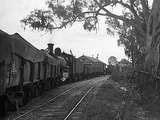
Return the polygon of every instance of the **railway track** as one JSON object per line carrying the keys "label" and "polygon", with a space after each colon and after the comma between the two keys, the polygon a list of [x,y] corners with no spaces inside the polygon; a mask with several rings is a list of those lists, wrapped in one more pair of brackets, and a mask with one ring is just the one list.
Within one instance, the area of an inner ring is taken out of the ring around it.
{"label": "railway track", "polygon": [[[38,111],[41,109],[45,110],[46,108],[43,109],[43,107],[44,107],[52,103],[57,102],[55,101],[61,97],[66,94],[73,89],[77,87],[73,87],[69,89],[68,89],[56,96],[51,99],[50,99],[46,102],[26,112],[13,119],[14,120],[35,120],[40,118],[35,117],[37,113],[41,113]],[[79,97],[77,102],[77,100],[74,101],[74,106],[65,112],[62,109],[62,112],[58,112],[59,115],[59,113],[64,114],[66,114],[61,116],[64,116],[62,117],[64,118],[60,117],[61,120],[67,120],[73,112],[84,99],[94,87],[95,86],[96,82],[93,82],[91,85],[90,83],[90,79],[88,82],[92,87],[89,87],[89,90],[87,87],[87,92],[83,92],[83,96],[82,94],[80,99]],[[56,108],[56,110],[59,106],[57,106],[57,108],[56,107],[56,104],[52,106],[55,106],[55,108],[54,107],[50,109],[51,110],[47,112],[54,111],[55,111],[54,109]],[[58,118],[55,119],[58,120]],[[94,86],[93,85],[94,83]],[[42,118],[43,120],[43,117]]]}
{"label": "railway track", "polygon": [[[59,109],[59,106],[51,107],[51,109],[49,110],[45,109],[49,107],[46,105],[53,106],[48,104],[55,102],[54,101],[57,99],[73,89],[74,88],[71,88],[62,93],[58,95],[52,99],[41,105],[40,105],[33,109],[13,119],[16,120],[32,120],[41,119],[39,118],[44,119],[42,118],[46,119],[43,117],[47,117],[47,115],[44,115],[43,114],[44,111],[44,114],[47,112],[56,111],[58,107],[59,110],[61,110],[56,113],[57,112],[55,112],[56,116],[60,116],[61,117],[57,117],[56,120],[68,120],[68,119],[72,114],[74,111],[85,98],[94,87],[95,86],[89,87],[89,90],[87,87],[87,92],[85,88],[85,93],[83,90],[83,96],[82,94],[80,98],[77,98],[79,99],[74,101],[76,101],[69,110],[65,110],[65,113],[63,110],[65,109]],[[42,113],[40,118],[38,117],[37,116],[37,115],[35,114],[40,113],[39,110],[42,111],[39,109],[43,109],[43,112]],[[42,108],[46,106],[47,106],[46,108]]]}
{"label": "railway track", "polygon": [[69,89],[68,89],[65,91],[56,96],[44,103],[34,108],[19,116],[15,118],[14,119],[14,120],[18,120],[28,115],[38,109],[48,104],[49,103],[53,102],[54,100],[68,92],[73,89],[73,87]]}
{"label": "railway track", "polygon": [[90,88],[84,95],[77,103],[70,111],[63,120],[68,120],[68,119],[74,111],[79,105],[80,103],[81,105],[81,103],[84,99],[94,87],[94,86]]}

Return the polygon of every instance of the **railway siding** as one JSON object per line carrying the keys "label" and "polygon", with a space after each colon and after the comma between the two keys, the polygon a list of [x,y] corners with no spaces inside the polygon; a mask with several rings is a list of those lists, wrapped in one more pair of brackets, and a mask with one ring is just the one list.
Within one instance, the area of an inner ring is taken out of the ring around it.
{"label": "railway siding", "polygon": [[45,101],[47,101],[54,98],[54,97],[67,90],[71,88],[71,87],[75,87],[82,86],[86,84],[86,82],[90,82],[90,80],[86,80],[88,81],[80,81],[75,83],[69,84],[67,84],[63,86],[58,87],[58,88],[48,91],[45,92],[40,96],[31,100],[28,104],[21,108],[20,111],[16,112],[10,112],[6,118],[4,119],[9,120],[13,120],[11,119],[16,118],[21,115],[29,111],[30,111],[38,106],[42,105],[43,104],[47,102]]}
{"label": "railway siding", "polygon": [[[12,114],[7,117],[6,119],[9,120],[18,119],[31,119],[29,120],[38,119],[48,119],[52,117],[53,118],[56,114],[61,117],[57,117],[56,119],[61,119],[64,113],[66,114],[67,109],[70,107],[70,109],[72,108],[71,104],[75,105],[77,101],[85,94],[86,90],[88,90],[91,86],[96,85],[96,84],[101,81],[98,80],[101,78],[97,77],[99,78],[89,79],[91,80],[82,81],[75,83],[69,84],[56,89],[50,91],[38,98],[33,99],[33,101],[31,101],[30,105],[28,105],[24,107],[17,113]],[[45,103],[48,99],[49,100],[54,97],[58,94],[62,93],[66,90],[69,90],[69,91],[65,93],[67,94],[62,95],[62,98],[58,98],[58,99],[52,102],[47,105],[45,105],[47,109],[43,109],[43,107],[41,107],[41,104],[47,104]],[[59,110],[61,109],[60,106],[63,106],[64,112],[63,110]],[[38,110],[36,110],[37,106],[37,104],[39,108],[40,107]],[[50,114],[52,113],[55,112],[55,114],[54,115]],[[26,114],[25,117],[21,114]],[[61,100],[61,103],[57,103],[60,102]],[[73,86],[73,89],[70,88],[72,88]],[[70,90],[68,89],[72,89]],[[58,93],[55,93],[56,92]],[[62,104],[63,103],[65,104]],[[52,104],[54,105],[51,105]],[[60,104],[62,105],[59,105]],[[29,111],[31,112],[28,112]],[[50,111],[52,112],[49,112]],[[29,113],[26,113],[27,112]]]}

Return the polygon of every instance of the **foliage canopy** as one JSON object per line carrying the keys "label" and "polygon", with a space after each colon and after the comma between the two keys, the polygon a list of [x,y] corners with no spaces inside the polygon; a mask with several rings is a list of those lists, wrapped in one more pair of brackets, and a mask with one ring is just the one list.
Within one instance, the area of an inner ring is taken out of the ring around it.
{"label": "foliage canopy", "polygon": [[[118,45],[122,45],[125,47],[125,51],[126,55],[130,58],[134,64],[140,64],[144,62],[145,61],[143,61],[139,63],[136,61],[142,60],[140,59],[144,57],[144,46],[146,37],[147,29],[147,24],[151,9],[149,5],[149,0],[65,0],[49,0],[45,3],[48,7],[48,9],[46,10],[37,10],[37,9],[33,11],[25,18],[20,21],[25,24],[25,25],[37,30],[43,30],[52,32],[53,30],[67,27],[69,25],[73,25],[73,23],[78,22],[83,22],[83,25],[84,29],[89,31],[96,30],[98,26],[99,20],[99,16],[104,16],[106,25],[105,28],[109,34],[113,34],[117,32],[119,36]],[[122,12],[117,13],[116,14],[117,10]],[[117,8],[116,13],[115,11]]]}

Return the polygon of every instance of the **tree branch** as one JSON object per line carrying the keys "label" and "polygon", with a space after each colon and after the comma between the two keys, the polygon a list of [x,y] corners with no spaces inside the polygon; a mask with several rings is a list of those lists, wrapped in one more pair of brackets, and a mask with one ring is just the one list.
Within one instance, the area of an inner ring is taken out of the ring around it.
{"label": "tree branch", "polygon": [[[96,14],[96,11],[89,11],[80,13],[76,16],[75,16],[71,19],[67,21],[62,23],[60,26],[54,27],[53,26],[52,30],[56,29],[60,29],[64,27],[66,27],[67,24],[73,22],[74,20],[75,22],[77,18],[82,15],[87,14]],[[94,16],[89,16],[92,17],[96,17]],[[102,15],[104,14],[100,14],[98,15]],[[90,17],[85,17],[88,18]]]}
{"label": "tree branch", "polygon": [[120,4],[127,8],[133,13],[136,15],[134,16],[138,16],[134,18],[137,18],[135,20],[131,19],[133,20],[125,18],[122,16],[117,15],[112,13],[106,9],[104,7],[110,4],[107,4],[103,6],[96,0],[93,1],[98,5],[100,9],[106,12],[106,14],[104,15],[108,16],[121,20],[126,23],[129,24],[130,24],[136,27],[138,31],[139,30],[144,37],[145,35],[145,34],[141,27],[141,21],[139,17],[133,8],[132,9],[130,5],[129,7],[129,5],[122,2],[122,0],[118,1],[115,2],[115,4],[119,3]]}
{"label": "tree branch", "polygon": [[134,14],[135,19],[139,21],[140,23],[141,20],[133,6],[133,3],[135,2],[131,2],[131,0],[130,1],[130,5],[129,5],[125,3],[121,0],[116,2],[117,3],[118,3],[126,8],[127,8],[131,11],[129,12],[132,12],[133,16]]}
{"label": "tree branch", "polygon": [[140,0],[142,5],[142,8],[144,12],[143,11],[145,18],[145,22],[147,23],[148,22],[149,14],[150,14],[149,11],[148,0]]}
{"label": "tree branch", "polygon": [[121,20],[125,22],[129,23],[133,22],[129,19],[125,18],[122,16],[117,15],[112,13],[103,7],[106,6],[108,5],[106,5],[102,6],[97,0],[94,0],[95,2],[99,7],[100,8],[99,11],[102,10],[106,12],[106,14],[104,15],[108,16]]}

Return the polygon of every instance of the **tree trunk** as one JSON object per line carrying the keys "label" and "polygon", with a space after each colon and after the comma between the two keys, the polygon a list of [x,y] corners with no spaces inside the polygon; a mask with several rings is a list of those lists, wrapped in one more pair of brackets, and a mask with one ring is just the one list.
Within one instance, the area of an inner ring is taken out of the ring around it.
{"label": "tree trunk", "polygon": [[159,47],[160,39],[159,41],[160,35],[160,10],[159,12],[160,8],[160,2],[159,0],[155,0],[153,1],[152,10],[148,21],[147,32],[146,49],[145,65],[145,69],[146,71],[151,73],[155,75],[156,73],[157,75],[157,70],[159,63]]}

